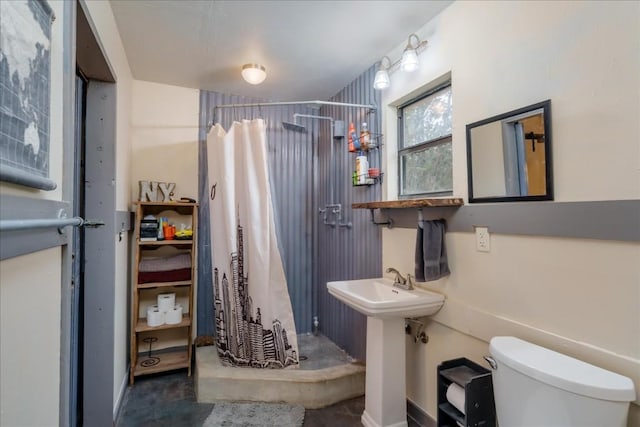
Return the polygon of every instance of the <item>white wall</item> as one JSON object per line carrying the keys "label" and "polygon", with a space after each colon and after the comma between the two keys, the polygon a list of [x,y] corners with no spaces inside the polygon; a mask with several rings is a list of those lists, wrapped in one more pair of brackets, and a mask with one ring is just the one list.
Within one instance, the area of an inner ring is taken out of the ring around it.
{"label": "white wall", "polygon": [[54,279],[61,277],[61,257],[59,247],[10,259],[0,262],[0,379],[0,426],[57,426],[59,417],[60,357],[61,288],[59,280]]}
{"label": "white wall", "polygon": [[[640,25],[640,5],[636,2],[460,2],[456,2],[417,32],[430,43],[420,57],[421,69],[413,74],[392,73],[390,88],[383,93],[387,183],[386,199],[397,198],[396,163],[396,121],[393,107],[441,76],[451,72],[454,101],[453,116],[453,160],[454,196],[467,198],[465,124],[547,99],[552,102],[555,201],[590,201],[640,198]],[[465,356],[483,365],[482,355],[488,354],[488,340],[494,335],[515,335],[631,377],[640,391],[640,247],[638,243],[491,234],[491,253],[476,252],[472,233],[448,233],[446,243],[452,275],[428,285],[447,294],[444,309],[430,320],[426,330],[431,339],[426,346],[407,341],[408,397],[436,418],[436,367],[441,361]],[[383,230],[383,268],[393,266],[405,272],[413,272],[414,229]],[[630,426],[640,424],[640,408],[631,404]],[[404,44],[390,53],[392,60],[399,57]]]}
{"label": "white wall", "polygon": [[[59,418],[61,290],[61,248],[55,248],[0,261],[0,426],[56,426]],[[57,190],[46,192],[0,182],[0,193],[51,200],[61,200],[63,171],[62,164],[63,153],[62,133],[63,89],[61,84],[53,84],[51,88],[50,157],[50,179],[59,184]],[[63,29],[66,24],[61,1],[50,1],[50,5],[56,16],[56,20],[52,26],[50,52],[51,58],[51,82],[61,82],[63,75]]]}
{"label": "white wall", "polygon": [[169,182],[176,182],[176,197],[187,197],[198,199],[197,187],[198,167],[197,147],[199,124],[199,90],[135,80],[133,84],[132,112],[131,117],[131,139],[132,143],[131,160],[130,201],[138,200],[139,193],[138,183],[140,180]]}

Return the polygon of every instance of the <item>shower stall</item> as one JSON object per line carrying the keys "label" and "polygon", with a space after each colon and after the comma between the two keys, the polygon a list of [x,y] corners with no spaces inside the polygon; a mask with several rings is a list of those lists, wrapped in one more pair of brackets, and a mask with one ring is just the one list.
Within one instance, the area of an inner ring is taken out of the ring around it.
{"label": "shower stall", "polygon": [[[371,88],[375,71],[373,67],[329,101],[314,101],[273,103],[260,100],[206,91],[200,93],[199,191],[200,213],[199,229],[209,224],[210,189],[206,180],[206,134],[211,124],[219,123],[226,129],[235,121],[263,118],[266,124],[269,167],[277,234],[298,334],[320,332],[354,357],[364,360],[365,352],[366,318],[327,295],[326,282],[331,280],[373,277],[382,274],[380,230],[370,222],[368,212],[350,209],[353,202],[380,200],[381,186],[352,187],[353,155],[348,153],[346,137],[334,138],[336,121],[358,123],[367,122],[372,132],[380,132],[380,111],[369,107],[379,105],[379,96]],[[211,245],[208,230],[201,229],[198,256],[198,292],[197,333],[200,338],[214,336],[213,318],[212,271],[208,269]]]}

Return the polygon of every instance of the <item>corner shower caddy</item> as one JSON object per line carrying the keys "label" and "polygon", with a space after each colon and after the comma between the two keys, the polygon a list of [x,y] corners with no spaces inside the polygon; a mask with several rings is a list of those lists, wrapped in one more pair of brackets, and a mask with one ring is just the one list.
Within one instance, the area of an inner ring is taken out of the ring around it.
{"label": "corner shower caddy", "polygon": [[[217,113],[219,109],[228,108],[263,107],[288,106],[308,106],[313,107],[328,106],[363,109],[367,110],[367,114],[371,114],[377,111],[376,106],[369,104],[360,104],[324,101],[314,100],[312,101],[272,102],[256,103],[226,104],[214,106],[212,110],[213,117],[220,121]],[[318,209],[323,224],[333,227],[342,227],[351,228],[353,224],[349,221],[344,221],[342,214],[343,212],[343,207],[341,203],[337,203],[334,199],[333,176],[330,180],[330,200],[324,207]],[[331,117],[303,114],[294,114],[294,123],[287,123],[283,122],[283,126],[289,130],[300,131],[295,127],[302,128],[300,124],[295,121],[296,117],[300,117],[323,120],[330,120],[331,124],[331,158],[330,163],[333,164],[334,124],[335,120]],[[378,147],[378,168],[381,169],[380,151]],[[381,172],[376,182],[381,182],[382,174]],[[329,220],[329,216],[333,216],[333,220]],[[374,184],[361,184],[369,186]],[[213,120],[210,124],[213,127]]]}
{"label": "corner shower caddy", "polygon": [[[354,153],[349,154],[366,155],[369,161],[369,170],[373,167],[378,168],[378,176],[373,177],[368,174],[366,175],[365,179],[372,179],[372,182],[360,183],[352,183],[353,187],[368,187],[377,184],[381,184],[384,173],[382,171],[382,160],[381,156],[383,141],[383,134],[375,133],[370,133],[370,137],[372,141],[376,141],[375,145],[365,150],[358,150]],[[370,161],[375,158],[375,162]]]}

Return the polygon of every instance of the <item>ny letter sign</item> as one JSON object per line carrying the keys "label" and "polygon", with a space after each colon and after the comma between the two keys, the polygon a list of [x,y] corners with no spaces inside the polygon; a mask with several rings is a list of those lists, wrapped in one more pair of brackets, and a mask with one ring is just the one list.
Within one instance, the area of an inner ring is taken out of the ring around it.
{"label": "ny letter sign", "polygon": [[174,201],[174,192],[176,185],[175,183],[170,183],[150,181],[139,181],[139,201],[162,202]]}

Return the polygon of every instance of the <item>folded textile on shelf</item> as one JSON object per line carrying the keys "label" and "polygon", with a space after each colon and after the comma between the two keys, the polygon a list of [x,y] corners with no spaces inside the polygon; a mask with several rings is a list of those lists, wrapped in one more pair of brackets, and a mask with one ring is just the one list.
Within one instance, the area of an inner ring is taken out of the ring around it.
{"label": "folded textile on shelf", "polygon": [[175,270],[187,268],[191,268],[191,255],[188,253],[184,253],[165,257],[144,257],[140,260],[138,271],[141,272],[155,272]]}
{"label": "folded textile on shelf", "polygon": [[138,282],[139,284],[155,282],[167,282],[186,281],[191,280],[191,268],[184,268],[180,269],[165,271],[160,271],[144,272],[140,271],[138,275]]}

